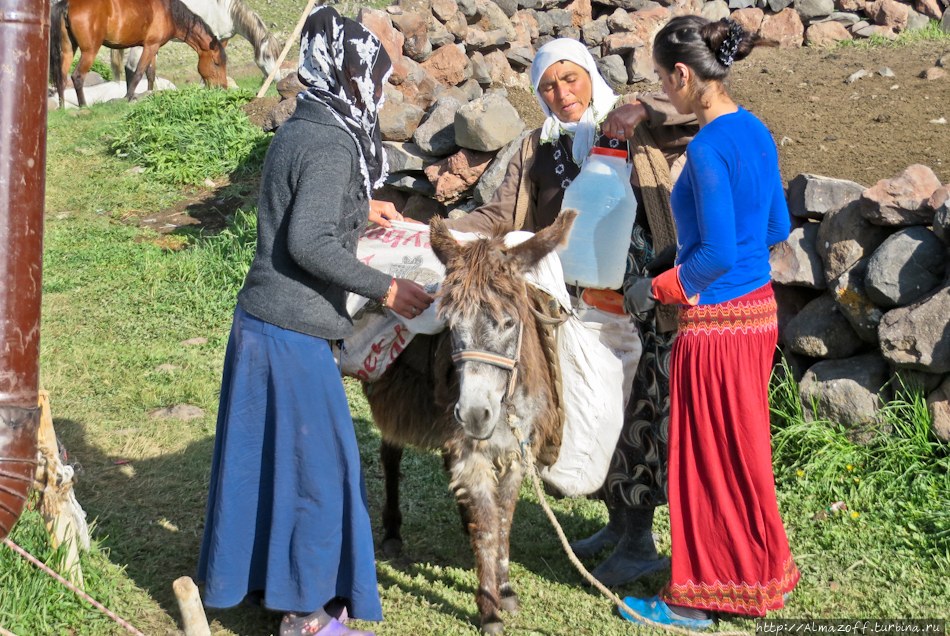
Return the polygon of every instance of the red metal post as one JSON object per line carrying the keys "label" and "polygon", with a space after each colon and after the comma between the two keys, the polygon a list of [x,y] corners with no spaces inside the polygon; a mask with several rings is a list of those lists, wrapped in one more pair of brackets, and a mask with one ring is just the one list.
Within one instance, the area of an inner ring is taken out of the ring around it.
{"label": "red metal post", "polygon": [[22,512],[36,469],[36,433],[39,422],[38,394],[43,215],[45,192],[47,92],[49,54],[49,0],[0,0],[0,538],[5,537]]}

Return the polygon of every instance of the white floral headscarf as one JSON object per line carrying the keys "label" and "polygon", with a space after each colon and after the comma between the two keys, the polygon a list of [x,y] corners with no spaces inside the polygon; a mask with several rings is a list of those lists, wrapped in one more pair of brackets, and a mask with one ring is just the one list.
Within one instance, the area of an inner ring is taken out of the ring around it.
{"label": "white floral headscarf", "polygon": [[[600,74],[590,53],[581,42],[568,38],[558,38],[547,43],[538,50],[531,67],[531,78],[536,96],[546,117],[542,128],[541,143],[557,141],[561,134],[567,134],[573,137],[572,155],[575,162],[580,165],[590,152],[594,143],[596,128],[605,118],[619,98]],[[590,76],[592,87],[592,96],[591,103],[578,122],[562,122],[552,112],[542,98],[538,89],[542,76],[548,68],[559,61],[570,61],[584,68]]]}
{"label": "white floral headscarf", "polygon": [[297,97],[323,103],[333,115],[353,136],[359,150],[361,169],[368,198],[372,197],[372,191],[383,184],[388,174],[388,164],[382,143],[378,120],[379,112],[384,102],[383,87],[392,72],[392,65],[389,57],[378,38],[361,24],[347,18],[342,18],[332,7],[318,6],[309,15],[302,29],[298,78],[307,87]]}

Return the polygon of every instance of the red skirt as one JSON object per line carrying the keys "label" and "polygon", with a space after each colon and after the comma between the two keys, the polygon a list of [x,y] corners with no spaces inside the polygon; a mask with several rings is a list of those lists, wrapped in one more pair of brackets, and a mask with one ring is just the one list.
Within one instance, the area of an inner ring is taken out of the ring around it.
{"label": "red skirt", "polygon": [[801,576],[794,562],[777,505],[771,451],[768,385],[777,338],[776,300],[770,283],[744,296],[721,304],[679,308],[679,331],[673,346],[670,366],[669,477],[668,487],[672,541],[672,580],[661,596],[668,604],[757,616],[784,606],[783,594],[792,590]]}

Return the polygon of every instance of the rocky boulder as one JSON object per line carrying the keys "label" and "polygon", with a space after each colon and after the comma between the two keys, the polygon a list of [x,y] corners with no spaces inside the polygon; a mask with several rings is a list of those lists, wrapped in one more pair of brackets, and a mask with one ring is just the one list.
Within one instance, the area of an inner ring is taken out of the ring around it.
{"label": "rocky boulder", "polygon": [[858,200],[864,191],[865,187],[852,181],[832,178],[811,174],[800,174],[788,182],[787,197],[789,212],[796,217],[821,220],[828,212],[838,210],[853,201]]}
{"label": "rocky boulder", "polygon": [[950,373],[950,307],[950,286],[945,284],[940,289],[921,300],[911,305],[894,309],[884,314],[879,327],[879,338],[881,350],[886,359],[898,366],[934,373]]}
{"label": "rocky boulder", "polygon": [[798,228],[792,230],[787,240],[770,248],[770,262],[773,281],[781,284],[802,286],[823,290],[826,286],[823,263],[816,249],[816,242],[819,224],[809,222]]}
{"label": "rocky boulder", "polygon": [[461,147],[484,152],[498,150],[515,138],[524,130],[525,125],[514,108],[507,100],[496,93],[489,93],[460,108],[455,116],[456,143]]}
{"label": "rocky boulder", "polygon": [[494,157],[493,153],[477,152],[464,148],[458,152],[426,168],[425,173],[430,182],[435,186],[435,199],[442,203],[452,203],[459,199],[460,195],[476,183]]}
{"label": "rocky boulder", "polygon": [[869,297],[881,307],[891,308],[912,303],[939,285],[944,277],[947,258],[947,248],[933,232],[922,226],[913,226],[893,234],[876,250],[870,259],[865,285]]}
{"label": "rocky boulder", "polygon": [[861,195],[862,215],[873,223],[880,225],[900,226],[917,225],[929,225],[933,219],[933,210],[925,204],[941,185],[940,181],[932,169],[919,163],[909,167],[902,173],[894,178],[881,180]]}
{"label": "rocky boulder", "polygon": [[932,430],[935,436],[944,443],[950,443],[950,377],[948,377],[941,386],[931,393],[927,399],[928,408],[933,419],[932,426]]}
{"label": "rocky boulder", "polygon": [[884,312],[871,300],[865,289],[865,279],[867,271],[868,259],[862,259],[835,279],[829,285],[829,290],[841,313],[848,321],[862,341],[876,345],[878,341],[878,327]]}
{"label": "rocky boulder", "polygon": [[455,117],[462,105],[460,101],[448,95],[438,99],[428,113],[413,135],[413,141],[423,152],[440,157],[454,153],[459,149],[456,142]]}
{"label": "rocky boulder", "polygon": [[775,14],[764,16],[759,32],[762,37],[777,41],[780,48],[796,48],[801,47],[804,37],[804,26],[798,13],[793,8],[787,8]]}
{"label": "rocky boulder", "polygon": [[862,345],[862,341],[841,312],[835,300],[827,295],[822,295],[806,305],[786,326],[784,338],[789,348],[794,352],[806,356],[825,359],[845,358],[854,354]]}
{"label": "rocky boulder", "polygon": [[838,277],[863,258],[868,258],[873,252],[890,234],[890,230],[873,224],[862,216],[860,202],[852,202],[839,210],[828,213],[820,225],[816,241],[816,248],[824,263],[826,280],[830,281]]}
{"label": "rocky boulder", "polygon": [[806,416],[843,424],[850,428],[866,425],[873,422],[886,398],[882,393],[889,378],[889,370],[885,361],[877,354],[867,354],[840,360],[827,360],[816,363],[805,373],[800,385],[800,398]]}

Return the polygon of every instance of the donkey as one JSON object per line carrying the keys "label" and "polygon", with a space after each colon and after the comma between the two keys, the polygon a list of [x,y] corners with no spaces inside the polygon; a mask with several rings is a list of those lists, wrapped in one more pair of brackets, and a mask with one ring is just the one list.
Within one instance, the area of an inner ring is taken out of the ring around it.
{"label": "donkey", "polygon": [[363,387],[382,438],[381,457],[384,470],[386,498],[383,513],[385,554],[396,557],[401,547],[398,481],[403,446],[411,445],[426,449],[441,449],[464,527],[470,535],[476,558],[479,584],[475,597],[484,634],[500,634],[505,627],[499,611],[518,612],[518,597],[509,583],[509,533],[523,475],[522,450],[513,427],[540,452],[539,462],[553,462],[549,448],[560,444],[560,421],[550,355],[542,345],[543,318],[527,289],[524,273],[565,240],[576,213],[567,210],[552,224],[516,247],[507,248],[497,227],[494,236],[459,245],[440,217],[432,218],[430,240],[434,253],[446,268],[446,275],[438,293],[439,313],[449,328],[436,336],[416,336],[378,381]]}

